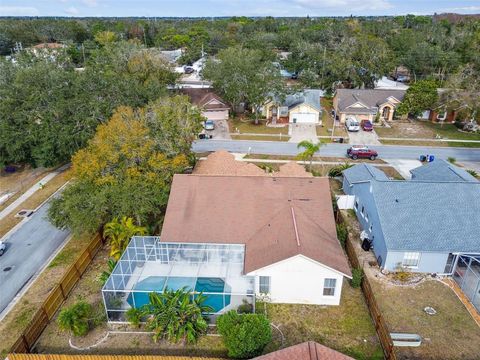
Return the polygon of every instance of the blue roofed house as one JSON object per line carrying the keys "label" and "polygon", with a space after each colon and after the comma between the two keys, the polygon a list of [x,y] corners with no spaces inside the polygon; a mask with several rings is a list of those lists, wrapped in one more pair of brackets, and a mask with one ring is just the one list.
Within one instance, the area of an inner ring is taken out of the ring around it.
{"label": "blue roofed house", "polygon": [[320,124],[321,112],[320,97],[323,96],[323,91],[316,89],[305,89],[303,91],[288,95],[286,97],[282,98],[275,96],[263,106],[262,115],[266,117],[272,124],[281,123],[297,123]]}
{"label": "blue roofed house", "polygon": [[436,160],[433,162],[412,170],[412,180],[391,180],[381,171],[371,165],[360,164],[344,171],[343,189],[346,194],[354,196],[354,210],[361,226],[372,242],[374,253],[380,267],[392,271],[402,268],[408,268],[415,272],[446,274],[452,274],[459,257],[464,254],[475,257],[480,257],[480,183],[467,172],[443,160]]}

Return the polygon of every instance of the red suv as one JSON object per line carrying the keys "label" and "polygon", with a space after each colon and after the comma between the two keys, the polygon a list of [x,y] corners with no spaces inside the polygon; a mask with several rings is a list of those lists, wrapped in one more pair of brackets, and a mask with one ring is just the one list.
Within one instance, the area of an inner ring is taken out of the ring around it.
{"label": "red suv", "polygon": [[371,121],[369,120],[362,120],[361,122],[361,126],[364,131],[372,131],[373,129],[373,125]]}
{"label": "red suv", "polygon": [[347,156],[354,160],[355,160],[359,158],[369,158],[370,160],[374,160],[377,158],[378,154],[375,150],[370,149],[366,146],[355,146],[355,145],[347,149]]}

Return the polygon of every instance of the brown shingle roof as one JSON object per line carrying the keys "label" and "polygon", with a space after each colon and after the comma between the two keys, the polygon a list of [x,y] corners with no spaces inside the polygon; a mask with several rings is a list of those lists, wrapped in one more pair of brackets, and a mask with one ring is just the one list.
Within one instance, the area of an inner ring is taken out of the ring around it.
{"label": "brown shingle roof", "polygon": [[386,89],[337,89],[335,97],[338,97],[338,110],[339,112],[347,110],[352,105],[358,102],[360,102],[370,108],[367,110],[360,108],[350,108],[358,113],[368,112],[368,110],[375,110],[380,105],[386,102],[389,97],[393,97],[400,101],[403,101],[406,90]]}
{"label": "brown shingle roof", "polygon": [[278,172],[275,173],[274,176],[281,177],[313,177],[312,173],[306,171],[304,166],[301,165],[295,162],[288,162],[280,167]]}
{"label": "brown shingle roof", "polygon": [[354,360],[352,358],[313,341],[309,341],[274,352],[254,358],[254,360]]}
{"label": "brown shingle roof", "polygon": [[[172,186],[160,240],[167,242],[216,243],[246,244],[244,271],[248,273],[291,257],[300,254],[351,277],[349,265],[337,239],[328,178],[271,177],[265,176],[217,176],[175,175]],[[294,220],[297,226],[298,238],[295,231]]]}
{"label": "brown shingle roof", "polygon": [[[229,107],[223,99],[209,89],[199,88],[183,88],[180,92],[186,95],[190,98],[191,103],[201,108],[206,110],[210,109],[214,110],[225,109],[229,109]],[[210,104],[208,103],[213,100],[216,100],[222,104]]]}
{"label": "brown shingle roof", "polygon": [[194,173],[198,175],[222,175],[253,176],[265,176],[266,174],[264,170],[253,164],[245,163],[247,162],[236,161],[233,155],[224,150],[220,150],[209,155],[206,160],[201,160],[195,165]]}

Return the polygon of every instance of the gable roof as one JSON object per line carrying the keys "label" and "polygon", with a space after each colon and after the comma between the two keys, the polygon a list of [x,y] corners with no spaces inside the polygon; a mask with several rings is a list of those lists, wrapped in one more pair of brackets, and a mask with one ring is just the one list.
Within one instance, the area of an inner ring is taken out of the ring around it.
{"label": "gable roof", "polygon": [[254,358],[254,360],[354,360],[352,358],[318,343],[311,341],[310,341],[288,347],[271,353]]}
{"label": "gable roof", "polygon": [[219,243],[245,244],[244,272],[248,273],[297,255],[302,255],[350,277],[351,273],[348,263],[337,238],[328,179],[324,178],[273,177],[253,176],[214,176],[178,175],[174,176],[160,241],[169,242]]}
{"label": "gable roof", "polygon": [[480,253],[479,229],[480,219],[480,182],[446,182],[402,181],[371,181],[373,197],[388,250],[415,251],[462,252]]}
{"label": "gable roof", "polygon": [[[347,110],[359,113],[375,113],[380,105],[389,102],[388,98],[393,97],[401,102],[403,99],[405,94],[405,90],[383,89],[337,89],[335,95],[338,99],[338,112],[343,112]],[[367,107],[367,109],[352,107],[355,103],[359,102]]]}
{"label": "gable roof", "polygon": [[383,171],[379,170],[375,166],[368,164],[364,163],[360,163],[349,168],[343,171],[343,174],[347,179],[350,184],[354,183],[367,181],[372,179],[383,180],[388,180],[388,178]]}
{"label": "gable roof", "polygon": [[282,102],[278,97],[274,98],[274,102],[278,103],[282,106],[286,106],[290,110],[302,104],[306,104],[319,112],[321,111],[320,98],[325,93],[321,90],[317,89],[306,89],[302,91],[292,94],[287,95]]}
{"label": "gable roof", "polygon": [[[193,104],[205,110],[210,110],[208,109],[217,110],[222,110],[229,109],[229,107],[225,101],[219,96],[207,88],[182,88],[179,92],[188,96],[192,104]],[[216,100],[217,104],[210,104],[212,100]]]}
{"label": "gable roof", "polygon": [[463,169],[460,168],[442,159],[438,159],[421,166],[411,170],[410,172],[412,175],[412,180],[422,180],[445,181],[470,181],[479,182],[476,178]]}

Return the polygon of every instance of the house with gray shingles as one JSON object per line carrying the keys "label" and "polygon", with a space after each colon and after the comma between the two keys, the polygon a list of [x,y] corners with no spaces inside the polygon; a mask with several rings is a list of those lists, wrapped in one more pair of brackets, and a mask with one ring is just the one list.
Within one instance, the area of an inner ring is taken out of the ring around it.
{"label": "house with gray shingles", "polygon": [[383,119],[389,121],[393,120],[394,113],[397,106],[404,98],[406,90],[386,89],[337,89],[333,99],[333,106],[336,115],[342,124],[348,116],[355,116],[359,121],[364,120],[369,120],[373,122],[378,114]]}
{"label": "house with gray shingles", "polygon": [[394,271],[401,267],[408,268],[415,272],[451,274],[459,256],[465,254],[480,255],[480,182],[465,171],[443,160],[436,160],[412,171],[412,180],[391,180],[383,172],[368,164],[360,164],[344,171],[343,190],[346,194],[354,196],[354,209],[361,227],[365,231],[372,243],[374,253],[381,268]]}
{"label": "house with gray shingles", "polygon": [[262,115],[274,124],[279,123],[297,123],[320,124],[320,116],[321,112],[320,97],[323,96],[323,91],[316,89],[305,89],[303,91],[288,95],[284,98],[274,97],[263,106]]}

